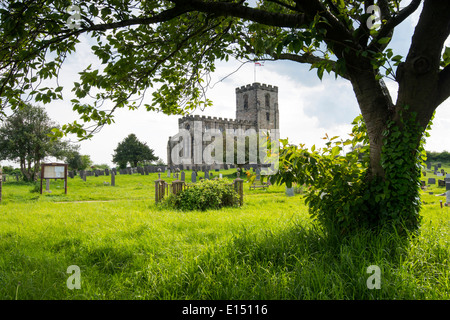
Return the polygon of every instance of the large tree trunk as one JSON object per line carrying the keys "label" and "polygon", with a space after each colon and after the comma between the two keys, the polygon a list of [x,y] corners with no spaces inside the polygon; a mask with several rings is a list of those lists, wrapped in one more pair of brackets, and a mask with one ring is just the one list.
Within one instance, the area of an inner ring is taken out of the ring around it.
{"label": "large tree trunk", "polygon": [[[353,64],[348,66],[349,76],[363,117],[367,128],[367,133],[369,138],[370,148],[370,158],[369,177],[384,177],[384,170],[381,164],[381,150],[383,142],[382,132],[386,129],[386,125],[392,114],[393,106],[391,98],[382,80],[376,80],[376,74],[368,60],[357,65]],[[360,71],[365,69],[365,73]]]}

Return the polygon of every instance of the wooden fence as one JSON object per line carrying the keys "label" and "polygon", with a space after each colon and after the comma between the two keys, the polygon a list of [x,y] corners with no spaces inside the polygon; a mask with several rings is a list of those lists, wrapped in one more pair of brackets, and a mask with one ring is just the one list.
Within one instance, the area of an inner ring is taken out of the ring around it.
{"label": "wooden fence", "polygon": [[[171,193],[175,195],[182,191],[195,185],[194,183],[188,184],[183,181],[178,180],[178,173],[176,179],[170,184],[165,181],[161,179],[161,173],[158,173],[158,180],[155,181],[155,201],[156,203],[160,202],[163,198]],[[241,207],[243,204],[243,181],[245,180],[239,178],[239,172],[237,178],[229,185],[234,187],[234,190],[238,193],[239,197],[239,203]]]}

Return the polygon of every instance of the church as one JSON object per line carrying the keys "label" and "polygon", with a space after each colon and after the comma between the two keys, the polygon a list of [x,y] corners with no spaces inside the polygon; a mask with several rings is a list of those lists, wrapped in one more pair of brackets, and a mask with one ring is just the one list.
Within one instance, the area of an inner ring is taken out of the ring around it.
{"label": "church", "polygon": [[263,132],[278,132],[279,126],[278,91],[278,87],[255,82],[235,89],[236,97],[236,119],[218,118],[216,117],[193,115],[184,116],[178,120],[178,133],[174,136],[169,138],[167,146],[167,163],[168,167],[173,168],[203,170],[207,166],[211,169],[221,169],[227,164],[231,165],[236,164],[229,161],[209,161],[203,156],[209,147],[208,141],[211,141],[210,132],[229,134],[231,132],[252,132],[256,133]]}

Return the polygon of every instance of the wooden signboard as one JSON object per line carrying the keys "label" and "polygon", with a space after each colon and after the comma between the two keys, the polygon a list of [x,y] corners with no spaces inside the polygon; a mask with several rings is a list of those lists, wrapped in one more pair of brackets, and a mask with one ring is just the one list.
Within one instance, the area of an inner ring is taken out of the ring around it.
{"label": "wooden signboard", "polygon": [[68,166],[67,164],[59,163],[48,163],[46,164],[41,164],[41,177],[40,192],[42,195],[42,184],[44,179],[64,179],[65,193],[66,195],[67,193],[67,178]]}

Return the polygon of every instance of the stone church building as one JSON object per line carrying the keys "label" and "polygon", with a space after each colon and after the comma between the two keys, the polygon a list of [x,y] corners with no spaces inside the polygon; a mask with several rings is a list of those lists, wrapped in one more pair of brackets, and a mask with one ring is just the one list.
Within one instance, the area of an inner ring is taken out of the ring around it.
{"label": "stone church building", "polygon": [[[205,160],[198,161],[198,157],[196,158],[195,137],[201,136],[197,144],[201,144],[201,147],[197,149],[200,153],[204,151],[207,144],[203,138],[203,136],[208,129],[215,129],[225,133],[227,129],[242,130],[254,129],[257,134],[261,130],[266,130],[279,129],[278,87],[259,83],[253,83],[235,89],[236,97],[236,119],[219,118],[215,117],[194,115],[190,115],[182,117],[178,121],[179,132],[177,136],[182,132],[186,133],[189,132],[191,147],[185,148],[183,152],[187,149],[190,156],[185,157],[182,165],[173,159],[174,149],[178,142],[174,141],[174,137],[170,137],[167,145],[167,163],[168,167],[178,167],[184,169],[195,169],[200,170],[205,168]],[[215,165],[208,169],[219,168],[223,168],[223,165]],[[177,154],[178,150],[174,153]]]}

